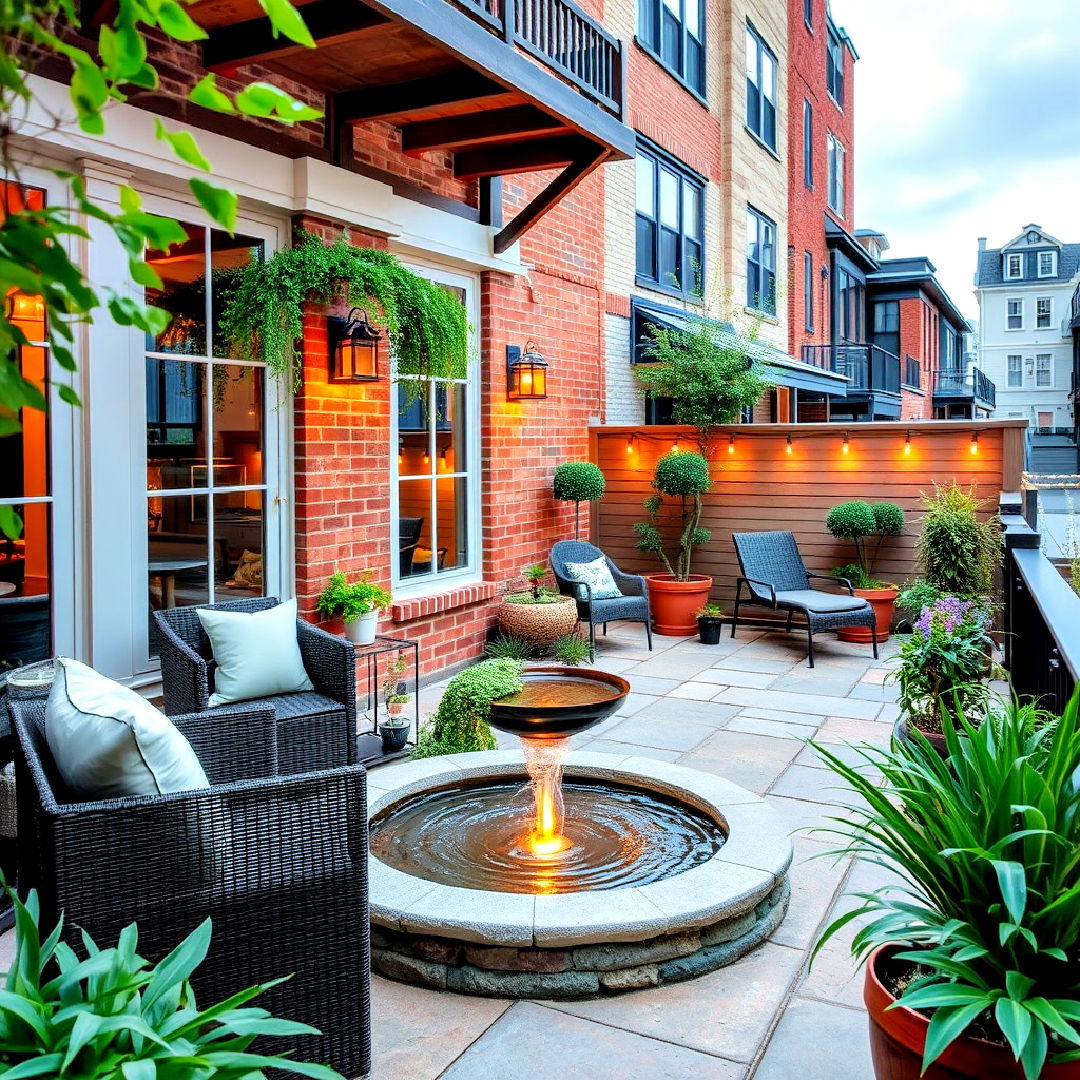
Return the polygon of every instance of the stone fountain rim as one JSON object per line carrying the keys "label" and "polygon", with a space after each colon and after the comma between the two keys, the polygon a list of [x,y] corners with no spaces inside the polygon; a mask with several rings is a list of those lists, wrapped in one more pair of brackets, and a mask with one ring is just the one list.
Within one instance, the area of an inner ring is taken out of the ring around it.
{"label": "stone fountain rim", "polygon": [[[371,922],[389,929],[489,945],[525,948],[554,948],[585,943],[645,940],[737,917],[760,903],[785,876],[792,859],[792,846],[782,822],[761,797],[717,776],[640,756],[579,751],[568,754],[566,776],[608,780],[674,797],[712,816],[729,830],[728,840],[709,861],[662,881],[619,889],[545,895],[494,892],[450,886],[409,875],[370,856]],[[439,786],[474,779],[521,778],[525,777],[523,752],[512,749],[427,758],[368,774],[369,819],[409,797]]]}

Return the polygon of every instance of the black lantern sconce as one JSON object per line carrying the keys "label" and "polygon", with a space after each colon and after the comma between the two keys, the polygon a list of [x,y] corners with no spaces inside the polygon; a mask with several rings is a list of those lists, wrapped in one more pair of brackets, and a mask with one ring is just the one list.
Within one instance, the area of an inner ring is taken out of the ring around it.
{"label": "black lantern sconce", "polygon": [[507,345],[507,400],[511,401],[543,399],[547,397],[546,386],[546,379],[548,364],[535,342],[527,341],[523,352],[519,346]]}
{"label": "black lantern sconce", "polygon": [[330,361],[329,382],[336,383],[370,382],[378,380],[378,343],[383,335],[369,323],[366,310],[354,306],[346,318],[335,316],[328,317],[328,340]]}

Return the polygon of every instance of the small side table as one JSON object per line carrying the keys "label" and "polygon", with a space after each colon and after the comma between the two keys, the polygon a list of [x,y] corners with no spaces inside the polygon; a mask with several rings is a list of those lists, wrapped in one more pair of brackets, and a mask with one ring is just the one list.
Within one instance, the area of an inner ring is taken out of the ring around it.
{"label": "small side table", "polygon": [[[419,644],[415,641],[379,635],[372,644],[355,644],[356,660],[366,662],[367,693],[366,712],[370,715],[372,726],[370,730],[357,733],[359,760],[369,766],[394,760],[409,754],[419,732],[420,716],[418,691],[419,687]],[[412,662],[412,691],[414,708],[413,725],[413,738],[403,750],[390,752],[383,751],[381,737],[379,733],[380,711],[380,672],[386,662],[401,653],[410,653]]]}

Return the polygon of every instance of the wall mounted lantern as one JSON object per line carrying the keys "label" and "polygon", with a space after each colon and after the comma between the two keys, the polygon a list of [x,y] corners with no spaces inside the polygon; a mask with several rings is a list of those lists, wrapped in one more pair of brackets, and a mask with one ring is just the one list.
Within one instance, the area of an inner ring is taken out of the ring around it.
{"label": "wall mounted lantern", "polygon": [[328,317],[329,373],[329,382],[337,383],[369,382],[378,380],[378,343],[383,335],[369,323],[366,310],[354,306],[346,318],[335,316]]}
{"label": "wall mounted lantern", "polygon": [[523,351],[519,346],[507,345],[507,401],[543,399],[547,397],[546,386],[546,379],[548,364],[535,342],[528,340]]}

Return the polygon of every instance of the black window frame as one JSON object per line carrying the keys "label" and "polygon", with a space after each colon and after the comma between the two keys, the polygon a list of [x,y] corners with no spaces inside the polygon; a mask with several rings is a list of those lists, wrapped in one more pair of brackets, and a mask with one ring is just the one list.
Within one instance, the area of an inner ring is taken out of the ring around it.
{"label": "black window frame", "polygon": [[[704,240],[707,181],[692,169],[652,144],[639,140],[636,159],[647,161],[652,169],[653,214],[649,217],[638,207],[637,174],[635,170],[635,280],[638,285],[683,297],[699,297],[703,294],[705,275],[705,251]],[[678,229],[664,225],[661,214],[661,178],[664,173],[674,176],[678,184]],[[696,221],[686,222],[686,189],[689,185],[698,192]],[[665,235],[674,238],[675,251],[674,270],[665,268]],[[643,238],[646,233],[652,233],[649,265],[643,263]],[[694,233],[688,232],[688,224],[694,229]]]}
{"label": "black window frame", "polygon": [[845,102],[845,68],[844,45],[840,36],[834,27],[829,25],[826,41],[826,85],[828,93],[838,107],[843,110]]}
{"label": "black window frame", "polygon": [[[777,153],[778,124],[777,113],[778,61],[775,53],[749,20],[746,24],[746,49],[748,64],[746,75],[746,128],[753,136],[773,153]],[[762,86],[763,72],[763,58],[767,53],[772,63],[771,95],[764,94]],[[755,52],[756,68],[752,77],[749,68],[749,55],[752,42]],[[767,109],[767,105],[771,107],[771,116]],[[771,119],[771,132],[768,126]]]}
{"label": "black window frame", "polygon": [[[706,0],[673,0],[680,7],[677,17],[667,6],[664,0],[638,0],[636,39],[639,45],[679,82],[702,101],[706,100],[707,52],[706,47]],[[694,34],[687,22],[687,10],[692,3],[697,7],[698,35]]]}
{"label": "black window frame", "polygon": [[814,295],[815,281],[813,252],[804,251],[804,265],[803,269],[804,275],[803,293],[804,307],[804,330],[808,333],[815,333],[814,302]]}
{"label": "black window frame", "polygon": [[814,190],[814,127],[813,106],[809,99],[804,99],[803,118],[803,162],[804,184],[808,190]]}
{"label": "black window frame", "polygon": [[[747,209],[747,307],[752,311],[771,317],[777,316],[776,271],[777,224],[775,220],[748,204]],[[769,248],[765,239],[768,229],[772,229],[772,263],[771,268],[763,259],[755,260],[751,254],[751,242],[763,253]],[[750,236],[750,227],[754,227],[754,238]],[[767,284],[767,292],[761,288]],[[766,297],[765,303],[760,302]]]}

